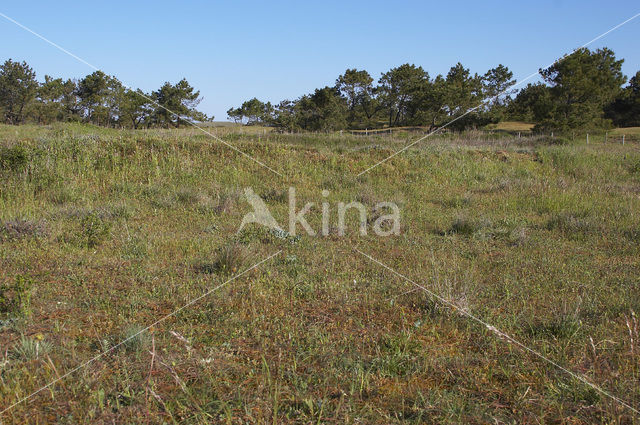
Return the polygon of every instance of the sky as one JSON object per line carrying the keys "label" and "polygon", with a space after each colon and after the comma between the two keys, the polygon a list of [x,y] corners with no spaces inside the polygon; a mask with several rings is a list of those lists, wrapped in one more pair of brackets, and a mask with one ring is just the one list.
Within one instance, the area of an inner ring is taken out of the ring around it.
{"label": "sky", "polygon": [[[252,2],[112,0],[103,2],[71,1],[26,1],[0,3],[1,12],[132,87],[151,92],[167,81],[174,83],[185,77],[201,93],[202,99],[199,109],[221,121],[227,120],[226,111],[253,97],[274,103],[312,92],[316,88],[334,84],[337,77],[349,68],[366,69],[376,81],[383,72],[405,63],[420,65],[432,76],[445,73],[458,61],[475,73],[481,74],[501,63],[509,67],[517,80],[525,77],[640,12],[639,1],[591,1],[543,0],[524,2],[486,0],[482,2],[378,1],[345,1],[299,2],[272,1]],[[46,73],[57,78],[82,78],[93,70],[0,16],[0,60],[23,60],[32,66],[41,81]],[[588,47],[610,47],[618,58],[624,58],[623,70],[629,77],[640,69],[640,21],[640,16]]]}

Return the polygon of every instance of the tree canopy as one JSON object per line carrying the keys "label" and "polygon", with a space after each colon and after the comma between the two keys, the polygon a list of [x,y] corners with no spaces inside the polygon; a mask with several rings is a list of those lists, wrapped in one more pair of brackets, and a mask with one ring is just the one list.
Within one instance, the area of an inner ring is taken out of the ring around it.
{"label": "tree canopy", "polygon": [[56,78],[46,75],[42,84],[37,81],[35,71],[24,62],[20,63],[8,59],[0,68],[0,112],[6,123],[15,124],[31,121],[42,124],[46,124],[56,121],[81,121],[103,126],[136,128],[156,126],[167,127],[178,127],[188,120],[205,121],[214,119],[195,109],[201,100],[199,92],[184,79],[174,84],[167,82],[156,91],[148,94],[139,89],[133,90],[126,87],[115,77],[100,71],[93,72],[79,80]]}
{"label": "tree canopy", "polygon": [[272,109],[256,98],[246,102],[240,107],[228,109],[230,119],[248,124],[272,125],[287,130],[329,131],[343,128],[356,129],[407,126],[429,126],[433,129],[445,125],[454,129],[476,128],[503,120],[520,120],[536,124],[538,129],[604,128],[613,125],[638,125],[638,83],[640,76],[636,75],[627,88],[621,88],[626,80],[621,71],[622,59],[616,59],[614,52],[606,48],[593,51],[581,48],[562,58],[547,69],[540,69],[540,81],[516,91],[512,71],[502,63],[482,74],[473,73],[460,62],[452,66],[446,74],[433,77],[419,65],[406,63],[382,73],[376,84],[373,77],[365,70],[350,68],[337,78],[334,86],[322,88],[293,100],[285,100]]}
{"label": "tree canopy", "polygon": [[9,58],[0,68],[0,104],[6,122],[12,124],[19,124],[23,122],[25,118],[27,106],[35,99],[38,87],[38,83],[36,79],[36,75],[32,68],[25,63],[14,62]]}
{"label": "tree canopy", "polygon": [[[605,48],[594,50],[580,48],[539,72],[540,80],[516,91],[512,71],[502,63],[482,74],[473,73],[460,62],[452,66],[446,74],[431,76],[422,66],[406,63],[382,73],[377,80],[366,70],[349,68],[335,80],[334,85],[316,89],[295,99],[272,104],[254,97],[227,111],[229,119],[247,125],[269,125],[285,130],[327,131],[406,126],[428,126],[433,129],[444,125],[453,129],[477,128],[503,120],[518,120],[535,124],[537,129],[566,131],[570,129],[606,128],[612,126],[640,126],[640,70],[625,87],[626,78],[622,72],[623,59],[618,59],[612,50]],[[103,126],[136,128],[161,127],[180,127],[190,120],[205,121],[214,119],[196,109],[201,101],[200,93],[185,78],[176,83],[166,82],[158,89],[149,93],[124,86],[116,77],[97,71],[78,80],[57,78],[45,74],[43,82],[37,81],[35,71],[25,62],[15,62],[10,59],[0,66],[0,115],[7,124],[31,122],[46,124],[56,121],[81,121]]]}

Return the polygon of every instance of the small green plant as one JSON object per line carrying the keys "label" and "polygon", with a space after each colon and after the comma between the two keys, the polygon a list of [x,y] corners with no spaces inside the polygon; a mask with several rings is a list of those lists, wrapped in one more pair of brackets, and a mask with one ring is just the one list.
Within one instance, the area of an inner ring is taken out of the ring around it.
{"label": "small green plant", "polygon": [[581,213],[561,212],[552,215],[546,226],[548,230],[557,230],[567,235],[586,234],[596,230],[597,226],[589,218],[586,213]]}
{"label": "small green plant", "polygon": [[212,262],[206,262],[202,263],[196,267],[197,271],[210,274],[219,272],[222,273],[235,273],[239,271],[246,258],[246,249],[238,243],[233,243],[223,247],[218,250],[216,259]]}
{"label": "small green plant", "polygon": [[521,227],[517,227],[510,231],[507,239],[510,244],[515,246],[519,246],[525,244],[528,238],[527,232],[525,228]]}
{"label": "small green plant", "polygon": [[180,203],[187,206],[192,205],[208,205],[211,200],[207,194],[202,192],[195,188],[187,187],[183,187],[178,190],[175,195],[176,200]]}
{"label": "small green plant", "polygon": [[110,232],[111,228],[111,224],[95,212],[91,212],[82,219],[82,229],[83,241],[87,247],[92,248],[98,246],[107,236]]}
{"label": "small green plant", "polygon": [[29,156],[28,152],[24,147],[20,146],[15,146],[11,147],[4,147],[0,148],[0,169],[4,169],[14,171],[19,171],[23,170],[26,166],[29,160]]}
{"label": "small green plant", "polygon": [[51,343],[47,342],[41,334],[37,334],[34,338],[21,337],[20,341],[14,349],[14,355],[18,358],[27,361],[38,359],[41,356],[46,355],[51,351],[52,347]]}
{"label": "small green plant", "polygon": [[141,259],[147,257],[148,253],[147,246],[144,240],[138,237],[133,237],[127,241],[124,245],[122,249],[122,258],[129,260],[136,259]]}
{"label": "small green plant", "polygon": [[122,337],[122,341],[124,341],[122,345],[126,351],[135,353],[139,353],[150,345],[151,340],[149,332],[148,332],[138,325],[129,325],[124,331]]}
{"label": "small green plant", "polygon": [[13,284],[4,284],[0,285],[0,314],[6,316],[11,316],[26,317],[30,315],[30,305],[32,290],[34,285],[32,279],[25,276],[19,275],[15,277]]}
{"label": "small green plant", "polygon": [[449,230],[450,233],[454,233],[463,235],[470,236],[477,232],[481,231],[482,229],[490,227],[490,223],[485,220],[475,218],[471,218],[463,216],[458,216],[460,217],[455,218]]}

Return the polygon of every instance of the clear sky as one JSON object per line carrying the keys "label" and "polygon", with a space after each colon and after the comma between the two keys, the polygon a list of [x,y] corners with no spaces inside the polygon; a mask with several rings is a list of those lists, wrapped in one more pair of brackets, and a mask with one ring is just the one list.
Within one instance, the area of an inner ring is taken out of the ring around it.
{"label": "clear sky", "polygon": [[[0,11],[53,41],[106,72],[119,78],[126,85],[152,91],[167,81],[176,82],[184,76],[204,97],[199,109],[225,121],[227,109],[255,96],[262,100],[276,103],[285,98],[292,99],[326,85],[332,85],[345,68],[367,69],[375,79],[390,68],[406,63],[420,65],[432,75],[445,72],[458,61],[475,72],[482,73],[500,63],[507,65],[517,78],[523,78],[628,18],[640,12],[639,1],[570,1],[564,0],[455,2],[449,1],[346,1],[246,2],[116,0],[100,2],[82,1],[29,1],[0,3]],[[40,80],[47,74],[57,77],[78,78],[92,72],[90,68],[48,45],[0,16],[0,59],[26,60],[36,71]],[[605,46],[613,49],[618,57],[626,59],[622,69],[629,76],[640,70],[640,17],[590,46],[594,48]]]}

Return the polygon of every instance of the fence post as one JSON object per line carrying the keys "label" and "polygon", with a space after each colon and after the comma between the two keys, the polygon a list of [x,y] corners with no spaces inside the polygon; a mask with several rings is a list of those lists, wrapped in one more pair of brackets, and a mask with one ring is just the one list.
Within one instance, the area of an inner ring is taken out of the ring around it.
{"label": "fence post", "polygon": [[622,141],[622,145],[626,144],[625,143],[625,136],[623,133]]}
{"label": "fence post", "polygon": [[586,143],[589,144],[589,133],[587,133],[586,136]]}
{"label": "fence post", "polygon": [[605,136],[604,141],[606,144],[607,140],[608,132],[605,132]]}

